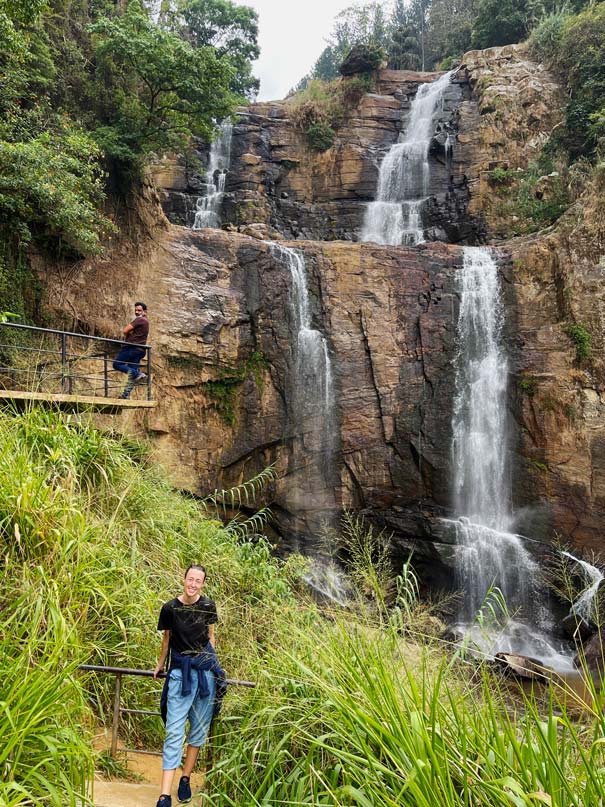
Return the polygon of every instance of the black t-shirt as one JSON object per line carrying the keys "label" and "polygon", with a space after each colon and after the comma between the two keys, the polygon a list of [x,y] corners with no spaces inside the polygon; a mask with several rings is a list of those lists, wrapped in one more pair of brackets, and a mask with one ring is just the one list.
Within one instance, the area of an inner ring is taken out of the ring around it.
{"label": "black t-shirt", "polygon": [[218,623],[218,616],[214,601],[207,597],[201,596],[194,604],[186,604],[175,598],[165,603],[161,609],[158,624],[158,631],[170,630],[170,647],[180,654],[197,654],[203,651],[209,639],[208,625]]}

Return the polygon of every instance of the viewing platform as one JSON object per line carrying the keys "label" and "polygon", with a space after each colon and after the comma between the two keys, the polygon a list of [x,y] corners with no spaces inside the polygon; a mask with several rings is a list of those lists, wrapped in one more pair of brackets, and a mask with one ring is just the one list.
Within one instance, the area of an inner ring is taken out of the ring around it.
{"label": "viewing platform", "polygon": [[141,345],[144,355],[140,363],[140,369],[145,375],[143,383],[135,384],[128,397],[122,397],[127,380],[126,374],[114,370],[113,362],[125,341],[54,329],[48,329],[8,322],[0,323],[0,405],[4,402],[23,409],[33,403],[50,406],[67,411],[91,411],[113,414],[126,410],[156,407],[156,402],[152,396],[151,346]]}

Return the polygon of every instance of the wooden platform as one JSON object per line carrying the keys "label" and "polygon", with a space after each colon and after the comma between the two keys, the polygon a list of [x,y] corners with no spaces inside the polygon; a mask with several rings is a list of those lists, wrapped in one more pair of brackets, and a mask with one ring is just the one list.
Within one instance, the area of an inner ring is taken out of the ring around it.
{"label": "wooden platform", "polygon": [[10,402],[19,408],[24,408],[29,404],[34,402],[67,411],[94,411],[111,414],[115,414],[127,409],[153,408],[157,405],[157,401],[152,400],[132,398],[126,399],[95,396],[72,395],[60,393],[33,392],[6,390],[0,390],[0,402]]}

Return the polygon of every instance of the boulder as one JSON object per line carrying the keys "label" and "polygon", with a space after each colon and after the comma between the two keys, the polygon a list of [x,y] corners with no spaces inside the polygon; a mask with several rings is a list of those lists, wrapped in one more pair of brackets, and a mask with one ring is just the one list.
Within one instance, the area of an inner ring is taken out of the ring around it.
{"label": "boulder", "polygon": [[361,44],[355,44],[339,67],[339,72],[344,76],[367,73],[371,72],[379,67],[382,61],[383,57],[379,48],[373,46]]}

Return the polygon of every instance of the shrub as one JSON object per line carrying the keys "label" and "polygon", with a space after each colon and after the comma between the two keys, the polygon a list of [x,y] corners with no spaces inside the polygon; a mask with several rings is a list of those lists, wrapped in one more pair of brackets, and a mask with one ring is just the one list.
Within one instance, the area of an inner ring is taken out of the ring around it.
{"label": "shrub", "polygon": [[533,30],[529,39],[529,43],[530,51],[534,57],[548,65],[555,64],[563,34],[564,27],[569,17],[568,12],[562,9],[544,17]]}
{"label": "shrub", "polygon": [[313,123],[307,128],[305,132],[310,148],[315,151],[322,152],[331,147],[334,143],[335,133],[334,129],[322,121]]}
{"label": "shrub", "polygon": [[518,383],[519,388],[523,393],[529,397],[533,397],[536,391],[537,387],[537,380],[535,376],[529,375],[523,375],[520,379]]}
{"label": "shrub", "polygon": [[581,361],[590,357],[592,352],[591,335],[583,324],[570,323],[564,327],[564,331],[574,344],[576,351],[576,360]]}
{"label": "shrub", "polygon": [[291,99],[287,108],[289,116],[295,126],[304,133],[311,150],[324,151],[333,145],[336,130],[341,124],[347,113],[358,105],[364,94],[372,89],[374,81],[370,73],[362,76],[347,77],[328,82],[317,79],[310,80],[305,88]]}

